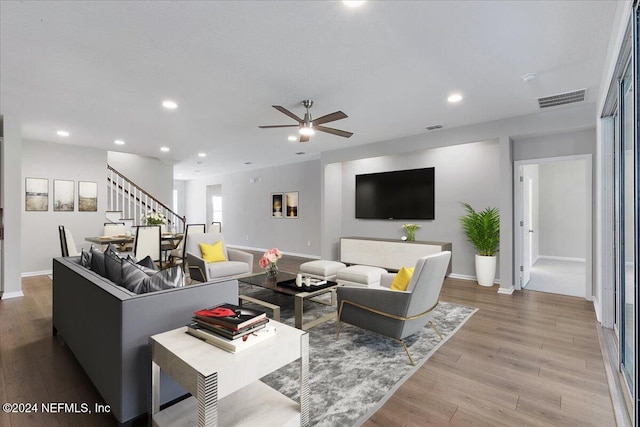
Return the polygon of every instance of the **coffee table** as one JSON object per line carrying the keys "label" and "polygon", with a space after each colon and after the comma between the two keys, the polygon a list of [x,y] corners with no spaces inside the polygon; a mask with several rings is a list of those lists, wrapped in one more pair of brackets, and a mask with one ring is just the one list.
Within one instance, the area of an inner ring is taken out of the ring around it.
{"label": "coffee table", "polygon": [[[277,276],[273,278],[267,277],[266,273],[243,277],[239,280],[245,283],[268,289],[281,294],[289,295],[294,297],[295,319],[295,327],[299,329],[306,330],[332,319],[337,316],[337,312],[330,313],[305,323],[303,321],[303,309],[304,301],[308,300],[325,305],[336,306],[336,289],[339,285],[335,282],[328,281],[324,285],[305,287],[297,287],[295,284],[296,274],[284,271],[280,271]],[[274,310],[274,320],[279,320],[280,307],[276,305],[245,295],[239,295],[240,303],[244,302],[251,302],[270,309]],[[314,299],[316,297],[327,293],[331,293],[331,302]]]}

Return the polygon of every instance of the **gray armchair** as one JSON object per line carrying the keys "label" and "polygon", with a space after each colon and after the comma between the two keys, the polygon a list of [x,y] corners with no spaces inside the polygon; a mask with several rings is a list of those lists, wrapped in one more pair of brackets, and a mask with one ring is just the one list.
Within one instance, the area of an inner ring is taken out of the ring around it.
{"label": "gray armchair", "polygon": [[[227,248],[222,233],[197,233],[192,235],[190,234],[185,247],[187,258],[188,269],[191,279],[203,282],[207,282],[215,278],[230,277],[236,277],[252,273],[253,266],[253,254],[231,248]],[[208,263],[201,257],[200,243],[214,244],[222,240],[223,250],[227,261]]]}
{"label": "gray armchair", "polygon": [[439,302],[439,296],[452,252],[446,251],[421,258],[417,261],[415,269],[406,291],[396,291],[390,289],[394,274],[383,274],[380,286],[372,288],[350,287],[339,287],[337,291],[339,311],[338,316],[338,328],[336,338],[339,338],[341,322],[344,322],[386,336],[401,342],[411,364],[415,364],[404,341],[405,338],[417,332],[429,323],[442,340],[441,335],[432,321],[433,312]]}

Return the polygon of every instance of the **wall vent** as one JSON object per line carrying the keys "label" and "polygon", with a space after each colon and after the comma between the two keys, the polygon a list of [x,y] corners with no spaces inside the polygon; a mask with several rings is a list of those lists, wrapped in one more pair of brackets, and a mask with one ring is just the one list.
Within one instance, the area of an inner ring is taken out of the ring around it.
{"label": "wall vent", "polygon": [[426,129],[430,131],[441,129],[444,127],[441,125],[433,125],[431,126],[427,126]]}
{"label": "wall vent", "polygon": [[586,89],[581,89],[573,91],[550,96],[538,98],[539,106],[541,108],[545,108],[563,105],[578,102],[584,101],[586,94]]}

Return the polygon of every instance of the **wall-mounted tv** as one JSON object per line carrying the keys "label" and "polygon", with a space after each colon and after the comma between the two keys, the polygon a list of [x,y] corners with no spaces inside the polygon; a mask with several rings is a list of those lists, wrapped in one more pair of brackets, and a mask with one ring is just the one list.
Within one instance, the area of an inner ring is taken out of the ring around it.
{"label": "wall-mounted tv", "polygon": [[395,171],[356,175],[355,191],[356,197],[356,218],[368,219],[435,220],[434,204],[435,194],[434,188],[435,174],[435,167]]}

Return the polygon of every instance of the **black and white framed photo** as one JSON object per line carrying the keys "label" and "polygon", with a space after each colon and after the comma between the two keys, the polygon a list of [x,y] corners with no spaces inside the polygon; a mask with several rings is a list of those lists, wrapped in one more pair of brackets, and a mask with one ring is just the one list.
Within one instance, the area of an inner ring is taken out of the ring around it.
{"label": "black and white framed photo", "polygon": [[299,198],[297,190],[296,192],[289,192],[285,193],[285,208],[286,206],[285,214],[286,218],[298,218],[298,214]]}
{"label": "black and white framed photo", "polygon": [[97,198],[98,186],[96,182],[90,182],[78,181],[78,210],[82,212],[97,212]]}
{"label": "black and white framed photo", "polygon": [[49,180],[45,178],[26,178],[25,183],[25,211],[48,211],[48,197],[49,191],[48,186]]}
{"label": "black and white framed photo", "polygon": [[53,195],[54,199],[53,206],[53,211],[74,211],[75,207],[75,182],[70,180],[56,180],[53,181]]}
{"label": "black and white framed photo", "polygon": [[271,193],[271,218],[283,218],[283,193]]}

